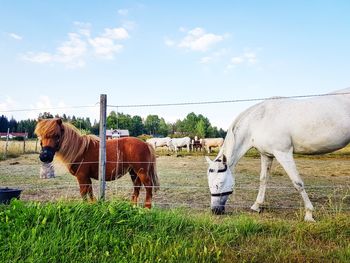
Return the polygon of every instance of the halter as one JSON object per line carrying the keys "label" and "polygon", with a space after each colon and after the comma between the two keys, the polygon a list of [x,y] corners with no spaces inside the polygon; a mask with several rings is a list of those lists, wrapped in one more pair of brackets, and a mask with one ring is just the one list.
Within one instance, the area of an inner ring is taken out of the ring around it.
{"label": "halter", "polygon": [[[211,194],[212,197],[220,197],[229,195],[233,193],[233,191],[226,191],[228,192],[219,193]],[[217,173],[222,173],[227,171],[228,167],[225,163],[224,168],[218,170]],[[215,170],[213,169],[209,169],[209,172],[215,172]]]}
{"label": "halter", "polygon": [[227,191],[227,192],[212,194],[210,195],[213,197],[220,197],[229,195],[233,193],[233,191]]}
{"label": "halter", "polygon": [[[228,167],[227,166],[226,164],[225,164],[223,169],[220,169],[216,172],[219,173],[226,172]],[[215,172],[215,170],[213,169],[209,169],[209,172]]]}

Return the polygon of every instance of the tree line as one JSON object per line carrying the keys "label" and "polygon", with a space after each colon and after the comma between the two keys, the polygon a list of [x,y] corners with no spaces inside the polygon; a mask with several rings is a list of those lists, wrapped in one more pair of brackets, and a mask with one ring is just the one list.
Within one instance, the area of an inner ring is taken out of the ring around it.
{"label": "tree line", "polygon": [[[167,136],[176,137],[188,136],[192,137],[197,136],[200,138],[209,137],[225,137],[227,133],[223,130],[211,125],[209,119],[201,114],[189,113],[182,121],[180,119],[173,123],[164,121],[165,119],[156,115],[149,115],[144,119],[140,116],[136,115],[132,116],[127,114],[111,111],[107,117],[107,129],[128,129],[131,136],[139,136],[143,134],[159,137]],[[43,119],[57,117],[62,118],[64,122],[69,122],[71,123],[85,134],[93,134],[98,135],[99,131],[99,123],[95,120],[92,124],[90,118],[85,118],[73,116],[61,115],[55,115],[55,116],[48,112],[44,112],[39,114],[38,118]],[[8,127],[11,132],[27,132],[29,138],[35,138],[34,130],[37,123],[37,119],[31,119],[16,121],[13,117],[10,119],[3,115],[0,118],[0,132],[7,132]]]}

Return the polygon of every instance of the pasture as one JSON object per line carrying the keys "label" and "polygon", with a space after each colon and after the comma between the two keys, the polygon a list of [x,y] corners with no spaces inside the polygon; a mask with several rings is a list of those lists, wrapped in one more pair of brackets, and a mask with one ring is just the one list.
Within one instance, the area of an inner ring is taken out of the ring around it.
{"label": "pasture", "polygon": [[[50,261],[58,257],[64,261],[98,261],[105,262],[118,259],[122,262],[230,262],[240,260],[246,260],[252,262],[311,261],[315,262],[330,261],[347,262],[350,258],[350,179],[349,147],[335,153],[321,156],[296,156],[296,161],[310,198],[315,207],[315,218],[317,222],[313,224],[303,222],[303,204],[299,194],[293,187],[291,181],[277,162],[273,163],[263,212],[259,214],[250,211],[249,207],[254,203],[258,189],[259,181],[260,161],[255,151],[251,151],[240,162],[236,169],[236,189],[234,195],[230,196],[227,206],[227,214],[223,216],[212,216],[210,210],[210,197],[207,183],[204,153],[188,153],[183,151],[178,156],[163,149],[158,150],[157,164],[161,187],[154,197],[154,209],[148,211],[141,208],[134,208],[128,204],[132,190],[132,184],[128,174],[118,180],[107,183],[107,203],[94,205],[81,203],[77,181],[61,163],[55,163],[56,179],[39,179],[40,165],[37,154],[27,154],[0,162],[0,186],[17,187],[24,189],[21,199],[25,202],[16,202],[8,208],[0,205],[0,227],[6,230],[1,238],[7,241],[0,246],[0,256],[10,262],[22,258],[38,262]],[[98,182],[93,180],[95,196],[97,194]],[[143,201],[144,195],[142,190],[139,201]],[[85,221],[86,217],[91,218],[90,224]],[[27,201],[38,201],[41,203],[32,203]],[[13,235],[5,234],[11,230]]]}

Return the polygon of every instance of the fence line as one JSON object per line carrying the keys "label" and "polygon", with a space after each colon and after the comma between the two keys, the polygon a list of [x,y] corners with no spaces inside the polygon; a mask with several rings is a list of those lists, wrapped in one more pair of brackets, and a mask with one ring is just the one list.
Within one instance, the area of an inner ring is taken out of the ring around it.
{"label": "fence line", "polygon": [[330,96],[345,95],[349,95],[350,93],[350,92],[343,92],[341,93],[331,93],[317,94],[299,95],[278,97],[269,97],[255,98],[239,99],[225,100],[211,101],[191,102],[169,103],[147,104],[136,104],[114,105],[107,105],[108,107],[115,108],[124,108],[147,107],[156,107],[179,106],[198,105],[219,104],[230,103],[251,102],[269,100],[293,99],[302,98],[319,97]]}
{"label": "fence line", "polygon": [[[314,94],[300,95],[267,97],[254,98],[238,99],[227,100],[207,101],[180,102],[178,103],[164,103],[142,104],[136,104],[114,105],[110,104],[106,106],[108,107],[120,109],[118,108],[125,108],[148,107],[158,107],[179,106],[198,105],[219,104],[234,103],[247,102],[251,102],[269,100],[295,99],[303,98],[322,97],[329,96],[350,95],[350,92],[340,92],[338,93],[330,93]],[[57,107],[35,108],[14,109],[6,110],[1,110],[0,113],[6,113],[28,111],[37,111],[54,110],[88,108],[93,108],[99,106],[99,101],[93,105],[81,105],[73,106]]]}
{"label": "fence line", "polygon": [[55,110],[72,109],[79,109],[94,108],[98,106],[100,104],[98,103],[94,104],[96,105],[84,105],[59,107],[54,107],[36,108],[27,108],[19,109],[1,110],[0,112],[9,113],[13,112],[34,111],[40,111]]}
{"label": "fence line", "polygon": [[[208,195],[210,195],[209,190],[209,186],[203,186],[181,185],[160,185],[160,189],[204,189],[208,191]],[[62,185],[49,186],[45,186],[45,189],[51,189],[72,188],[76,188],[80,186],[86,186],[97,187],[97,184],[81,184],[77,185],[67,184],[60,184]],[[336,190],[341,189],[350,189],[350,184],[348,185],[343,185],[321,186],[305,186],[306,189],[332,189]],[[135,186],[131,185],[109,185],[107,184],[106,188],[111,190],[124,189],[131,189]],[[255,191],[259,189],[259,185],[254,186],[244,186],[244,184],[238,185],[240,186],[235,186],[233,190],[250,190]],[[294,191],[295,187],[291,186],[267,185],[266,189],[289,189]],[[36,186],[24,184],[19,187],[28,188],[40,188],[43,186],[41,185]],[[159,188],[156,186],[145,186],[143,185],[139,188]],[[15,185],[18,185],[17,181]],[[48,178],[44,180],[49,180]]]}

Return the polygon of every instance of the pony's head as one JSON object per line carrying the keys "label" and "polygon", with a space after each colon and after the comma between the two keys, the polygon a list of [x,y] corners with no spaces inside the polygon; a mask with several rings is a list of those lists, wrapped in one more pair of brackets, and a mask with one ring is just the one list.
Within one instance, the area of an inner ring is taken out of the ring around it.
{"label": "pony's head", "polygon": [[40,160],[45,163],[49,163],[53,161],[54,156],[57,151],[59,151],[62,142],[62,138],[64,131],[64,129],[61,118],[56,118],[54,119],[39,119],[35,129],[35,133],[38,137],[41,145]]}
{"label": "pony's head", "polygon": [[214,214],[223,214],[225,211],[225,205],[229,195],[232,194],[234,183],[234,179],[230,170],[227,165],[226,158],[224,154],[222,160],[218,159],[218,158],[213,161],[206,156],[206,160],[209,165],[207,172],[209,186],[211,194],[211,209]]}

